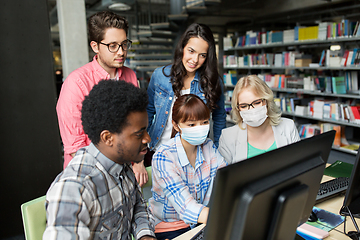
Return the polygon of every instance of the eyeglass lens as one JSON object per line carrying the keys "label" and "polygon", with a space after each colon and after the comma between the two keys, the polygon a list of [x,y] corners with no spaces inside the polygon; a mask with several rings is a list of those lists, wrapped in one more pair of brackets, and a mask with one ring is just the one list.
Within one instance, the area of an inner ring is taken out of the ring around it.
{"label": "eyeglass lens", "polygon": [[108,50],[113,53],[114,53],[118,51],[120,47],[125,51],[129,49],[130,49],[131,45],[131,41],[128,40],[120,44],[116,43],[112,43],[108,44],[101,43],[103,44],[107,46],[108,46]]}
{"label": "eyeglass lens", "polygon": [[239,110],[245,110],[245,109],[249,110],[250,108],[250,106],[254,108],[255,108],[261,105],[263,101],[263,99],[258,99],[256,100],[255,100],[251,103],[250,104],[244,103],[238,105]]}

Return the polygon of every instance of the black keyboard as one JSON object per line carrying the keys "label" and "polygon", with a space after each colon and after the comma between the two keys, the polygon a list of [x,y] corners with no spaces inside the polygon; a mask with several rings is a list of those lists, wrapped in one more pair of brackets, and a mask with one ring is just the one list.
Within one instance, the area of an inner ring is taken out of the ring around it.
{"label": "black keyboard", "polygon": [[199,231],[199,232],[193,236],[190,240],[202,240],[204,236],[205,227],[204,227],[200,230]]}
{"label": "black keyboard", "polygon": [[320,186],[316,199],[316,203],[317,203],[321,202],[338,195],[346,192],[347,189],[349,184],[349,178],[347,177],[339,177],[322,183],[321,182]]}

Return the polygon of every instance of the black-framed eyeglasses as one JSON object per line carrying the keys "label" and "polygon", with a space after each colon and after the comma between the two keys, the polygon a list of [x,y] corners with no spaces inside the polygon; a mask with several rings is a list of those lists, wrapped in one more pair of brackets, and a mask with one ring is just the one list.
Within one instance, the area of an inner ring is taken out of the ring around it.
{"label": "black-framed eyeglasses", "polygon": [[265,99],[259,99],[255,100],[249,104],[245,103],[242,103],[237,105],[239,111],[240,110],[249,110],[250,108],[250,106],[254,108],[256,108],[262,106],[262,104]]}
{"label": "black-framed eyeglasses", "polygon": [[115,53],[118,52],[119,48],[121,47],[123,51],[126,51],[131,48],[132,42],[132,41],[128,39],[126,40],[120,44],[116,43],[111,43],[107,44],[100,42],[100,44],[102,44],[108,47],[108,49],[111,53]]}

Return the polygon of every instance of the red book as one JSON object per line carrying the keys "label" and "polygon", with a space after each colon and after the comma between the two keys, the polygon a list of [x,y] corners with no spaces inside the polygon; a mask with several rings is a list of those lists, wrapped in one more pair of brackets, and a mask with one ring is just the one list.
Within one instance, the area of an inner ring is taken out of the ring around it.
{"label": "red book", "polygon": [[332,26],[329,24],[327,27],[327,37],[328,39],[332,37]]}
{"label": "red book", "polygon": [[345,55],[345,61],[344,66],[348,65],[347,64],[348,59],[349,55],[349,50],[345,50],[344,57]]}
{"label": "red book", "polygon": [[285,77],[286,79],[285,74],[282,74],[281,77],[281,87],[282,89],[285,88],[285,82],[286,81]]}
{"label": "red book", "polygon": [[351,110],[354,116],[356,124],[357,123],[359,123],[360,121],[360,117],[359,106],[351,106]]}
{"label": "red book", "polygon": [[340,66],[346,66],[347,59],[349,51],[350,50],[345,50],[342,58],[340,64]]}

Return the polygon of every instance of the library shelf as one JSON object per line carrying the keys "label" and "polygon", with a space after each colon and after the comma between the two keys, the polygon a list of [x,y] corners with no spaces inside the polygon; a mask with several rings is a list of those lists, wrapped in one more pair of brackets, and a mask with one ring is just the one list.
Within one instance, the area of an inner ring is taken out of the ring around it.
{"label": "library shelf", "polygon": [[289,42],[281,42],[273,43],[257,44],[245,46],[233,47],[224,49],[224,51],[246,50],[251,49],[275,48],[278,47],[294,46],[303,45],[317,45],[315,44],[324,45],[338,43],[360,41],[360,37],[356,36],[350,36],[346,37],[342,37],[332,38],[324,40],[308,40]]}

